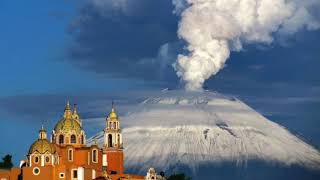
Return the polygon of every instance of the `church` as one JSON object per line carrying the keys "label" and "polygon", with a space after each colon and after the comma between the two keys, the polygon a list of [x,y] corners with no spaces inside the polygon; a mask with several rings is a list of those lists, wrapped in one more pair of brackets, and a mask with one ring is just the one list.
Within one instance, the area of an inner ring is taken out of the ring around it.
{"label": "church", "polygon": [[[106,118],[106,126],[104,130],[104,143],[103,147],[99,147],[97,143],[90,145],[86,145],[86,134],[83,128],[82,122],[75,106],[72,108],[68,102],[65,107],[63,115],[55,126],[49,139],[43,125],[40,130],[38,138],[30,147],[26,159],[21,161],[20,168],[13,168],[9,171],[4,172],[0,172],[0,180],[91,180],[95,179],[118,180],[123,179],[134,180],[145,179],[145,177],[137,175],[124,173],[124,156],[121,129],[117,113],[113,104],[111,111]],[[150,176],[148,172],[146,179]],[[149,179],[156,179],[156,177]]]}

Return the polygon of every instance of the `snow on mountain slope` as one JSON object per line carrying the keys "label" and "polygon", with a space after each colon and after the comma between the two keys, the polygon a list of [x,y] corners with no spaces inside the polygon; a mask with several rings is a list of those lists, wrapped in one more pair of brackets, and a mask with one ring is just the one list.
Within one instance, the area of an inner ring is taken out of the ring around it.
{"label": "snow on mountain slope", "polygon": [[[200,164],[207,163],[216,163],[228,161],[239,163],[244,163],[249,160],[257,159],[269,162],[272,161],[287,165],[297,164],[311,168],[320,168],[320,152],[292,134],[283,127],[267,119],[236,98],[224,96],[218,93],[206,91],[202,92],[168,91],[163,91],[159,95],[147,99],[135,107],[135,110],[120,118],[122,124],[125,150],[125,164],[127,168],[134,168],[141,173],[145,173],[148,168],[152,166],[160,169],[165,170],[177,164],[182,164],[187,166],[195,172]],[[102,132],[88,140],[89,145],[94,139],[98,139],[99,144],[103,144],[103,135]]]}

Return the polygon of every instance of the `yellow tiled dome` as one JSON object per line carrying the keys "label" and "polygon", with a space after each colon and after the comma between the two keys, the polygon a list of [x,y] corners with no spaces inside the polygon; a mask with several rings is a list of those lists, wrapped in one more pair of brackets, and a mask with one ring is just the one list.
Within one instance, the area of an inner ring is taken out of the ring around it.
{"label": "yellow tiled dome", "polygon": [[81,126],[78,121],[75,120],[70,118],[64,118],[60,120],[56,125],[54,129],[56,133],[65,133],[74,132],[78,135],[81,134],[81,130],[82,130]]}
{"label": "yellow tiled dome", "polygon": [[72,113],[71,108],[69,102],[67,102],[67,105],[66,105],[63,117],[56,125],[54,129],[56,133],[60,133],[67,134],[71,132],[75,133],[78,135],[80,134],[82,129],[76,109],[75,109],[74,113]]}
{"label": "yellow tiled dome", "polygon": [[33,143],[30,147],[29,152],[29,154],[31,154],[35,152],[37,152],[41,154],[43,154],[47,152],[52,153],[50,154],[54,154],[56,151],[55,145],[50,143],[47,139],[39,139]]}

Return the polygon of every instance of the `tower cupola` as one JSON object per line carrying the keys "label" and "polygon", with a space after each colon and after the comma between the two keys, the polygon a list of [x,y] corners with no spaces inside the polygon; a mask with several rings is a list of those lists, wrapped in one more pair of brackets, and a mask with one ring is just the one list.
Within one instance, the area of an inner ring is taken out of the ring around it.
{"label": "tower cupola", "polygon": [[111,111],[107,117],[106,120],[106,127],[104,131],[104,143],[105,147],[110,148],[115,148],[122,149],[122,137],[120,125],[120,122],[118,118],[114,104],[113,102]]}
{"label": "tower cupola", "polygon": [[35,152],[42,154],[47,153],[53,154],[55,151],[55,146],[52,144],[47,140],[47,136],[46,131],[43,126],[42,126],[40,130],[39,131],[39,135],[38,140],[37,140],[30,146],[29,150],[29,154],[31,154]]}
{"label": "tower cupola", "polygon": [[113,172],[117,172],[118,174],[122,174],[123,172],[123,157],[124,159],[123,152],[122,136],[121,132],[120,123],[113,101],[111,111],[108,115],[106,119],[106,127],[104,131],[104,141],[103,168],[109,173]]}
{"label": "tower cupola", "polygon": [[41,128],[39,131],[39,139],[47,139],[47,135],[46,130],[45,131],[43,124]]}
{"label": "tower cupola", "polygon": [[118,117],[118,116],[115,109],[114,104],[112,101],[112,107],[111,111],[108,116],[110,119],[117,119]]}

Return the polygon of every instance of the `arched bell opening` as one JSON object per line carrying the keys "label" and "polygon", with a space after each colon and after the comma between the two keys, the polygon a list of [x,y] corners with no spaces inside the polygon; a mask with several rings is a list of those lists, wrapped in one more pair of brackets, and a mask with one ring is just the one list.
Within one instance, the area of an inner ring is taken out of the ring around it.
{"label": "arched bell opening", "polygon": [[110,133],[108,136],[108,147],[112,147],[113,146],[112,143],[112,135]]}

